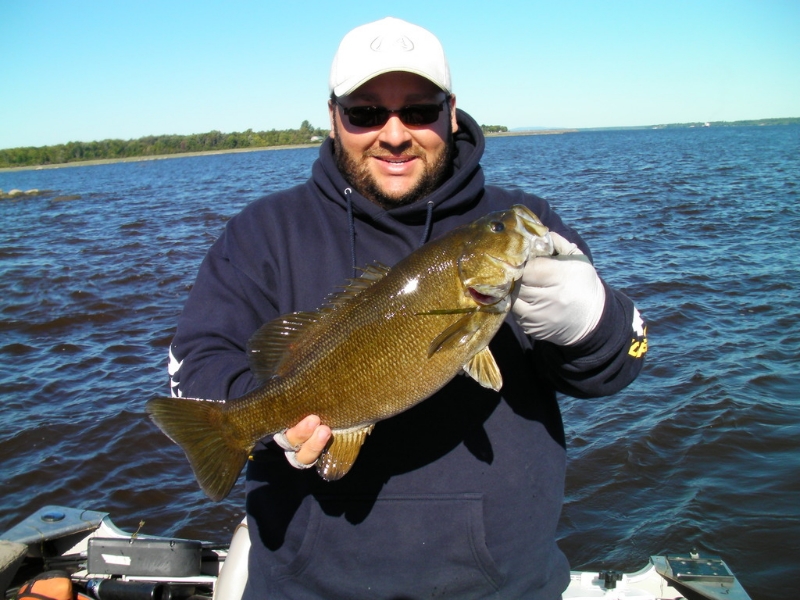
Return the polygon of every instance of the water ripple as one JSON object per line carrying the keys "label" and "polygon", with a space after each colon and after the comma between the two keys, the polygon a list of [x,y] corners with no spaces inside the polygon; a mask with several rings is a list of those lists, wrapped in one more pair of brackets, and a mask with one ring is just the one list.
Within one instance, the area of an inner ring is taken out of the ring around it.
{"label": "water ripple", "polygon": [[[489,183],[532,192],[548,198],[566,221],[575,225],[591,245],[600,274],[635,300],[648,320],[650,347],[646,370],[631,387],[609,399],[562,399],[570,459],[560,538],[574,568],[638,569],[656,552],[685,552],[693,546],[724,556],[755,598],[782,599],[800,560],[793,540],[800,536],[800,298],[795,291],[800,287],[800,127],[601,132],[489,139],[483,165]],[[203,256],[228,219],[260,195],[306,180],[317,150],[305,149],[195,157],[75,168],[0,173],[0,188],[51,190],[35,198],[0,202],[4,227],[0,232],[0,389],[5,404],[0,426],[1,474],[0,529],[6,529],[33,509],[53,502],[111,512],[118,524],[135,530],[144,518],[147,532],[225,541],[244,510],[242,482],[225,502],[211,505],[199,491],[183,454],[144,417],[144,401],[167,390],[166,351],[179,314]]]}

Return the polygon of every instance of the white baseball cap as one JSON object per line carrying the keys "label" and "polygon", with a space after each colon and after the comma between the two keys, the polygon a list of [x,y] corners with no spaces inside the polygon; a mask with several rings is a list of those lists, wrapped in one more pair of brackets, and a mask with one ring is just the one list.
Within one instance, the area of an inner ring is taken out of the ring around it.
{"label": "white baseball cap", "polygon": [[348,95],[364,83],[377,76],[388,72],[401,71],[417,74],[431,81],[448,94],[452,93],[449,67],[442,45],[436,37],[426,29],[399,19],[388,17],[356,28],[345,35],[340,44],[332,64],[329,82],[329,91],[337,97]]}

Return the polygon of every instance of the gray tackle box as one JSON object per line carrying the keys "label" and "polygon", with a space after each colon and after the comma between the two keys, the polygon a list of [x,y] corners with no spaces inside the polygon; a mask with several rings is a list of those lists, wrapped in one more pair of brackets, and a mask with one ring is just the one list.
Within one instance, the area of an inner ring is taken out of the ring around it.
{"label": "gray tackle box", "polygon": [[202,548],[199,541],[173,539],[156,539],[138,538],[130,539],[108,538],[91,538],[88,542],[88,574],[127,575],[149,577],[188,577],[201,574]]}

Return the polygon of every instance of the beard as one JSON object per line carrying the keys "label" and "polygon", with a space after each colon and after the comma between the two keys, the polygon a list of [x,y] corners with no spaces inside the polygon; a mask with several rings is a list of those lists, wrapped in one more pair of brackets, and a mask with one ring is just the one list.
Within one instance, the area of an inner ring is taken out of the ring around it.
{"label": "beard", "polygon": [[336,121],[334,119],[334,144],[336,165],[345,178],[361,195],[385,209],[395,208],[413,203],[428,196],[441,186],[450,175],[452,170],[453,142],[452,128],[449,123],[444,147],[438,155],[432,157],[413,145],[401,155],[412,156],[424,162],[424,170],[418,181],[406,192],[395,194],[388,194],[379,186],[368,165],[371,156],[381,155],[370,149],[361,154],[360,160],[346,151],[342,145]]}

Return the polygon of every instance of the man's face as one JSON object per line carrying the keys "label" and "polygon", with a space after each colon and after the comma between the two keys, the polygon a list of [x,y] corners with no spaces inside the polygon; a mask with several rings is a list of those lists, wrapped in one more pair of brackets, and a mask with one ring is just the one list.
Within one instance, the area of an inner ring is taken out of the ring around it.
{"label": "man's face", "polygon": [[[451,167],[451,146],[452,134],[457,128],[455,116],[455,98],[453,95],[435,122],[425,125],[405,125],[398,114],[392,113],[385,124],[367,128],[352,125],[339,103],[329,102],[331,136],[334,140],[337,165],[349,183],[365,197],[386,208],[409,204],[426,196],[438,188],[447,176]],[[392,72],[374,78],[339,101],[347,108],[362,106],[379,106],[393,110],[416,104],[441,104],[445,99],[445,93],[427,79],[406,72]]]}

